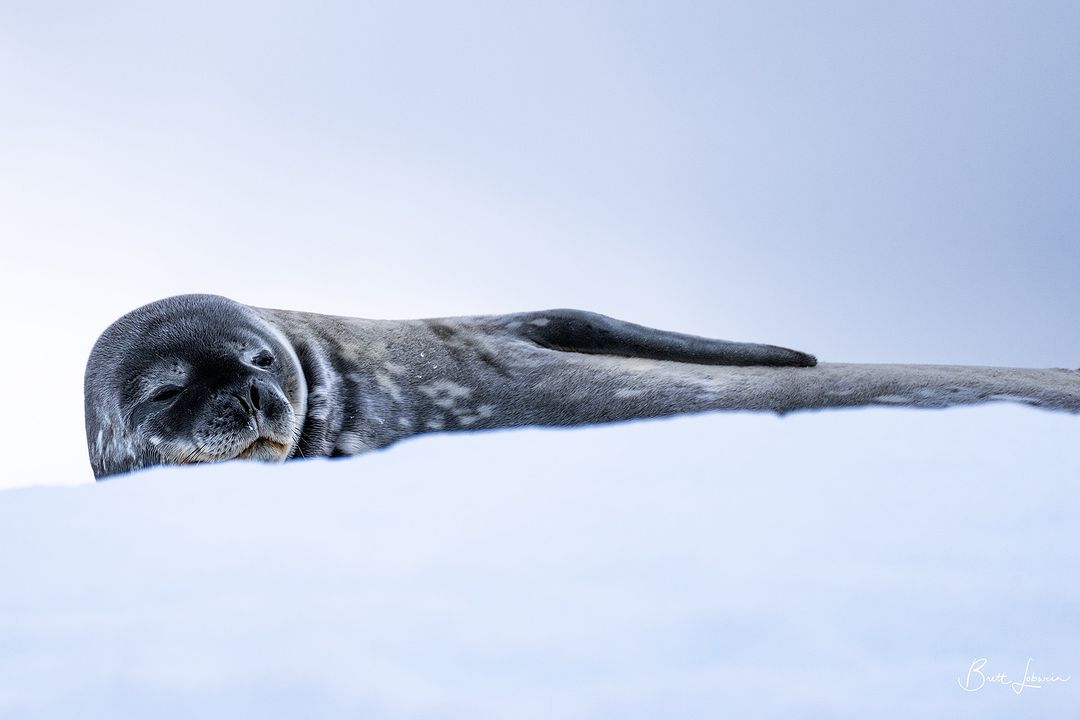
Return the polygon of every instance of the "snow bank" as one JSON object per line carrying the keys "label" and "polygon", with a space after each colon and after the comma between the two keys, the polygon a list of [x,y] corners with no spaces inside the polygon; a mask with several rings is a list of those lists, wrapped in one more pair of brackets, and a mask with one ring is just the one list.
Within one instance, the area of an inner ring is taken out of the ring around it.
{"label": "snow bank", "polygon": [[975,658],[988,657],[986,669],[1018,676],[1032,657],[1032,672],[1080,673],[1077,496],[1076,418],[1007,406],[942,412],[879,410],[777,417],[733,414],[564,431],[519,431],[421,438],[368,457],[267,466],[243,463],[150,471],[94,486],[21,489],[0,494],[0,718],[430,717],[451,718],[979,717],[1058,716],[1077,705],[1080,679],[1014,693],[997,685],[966,693],[957,685]]}

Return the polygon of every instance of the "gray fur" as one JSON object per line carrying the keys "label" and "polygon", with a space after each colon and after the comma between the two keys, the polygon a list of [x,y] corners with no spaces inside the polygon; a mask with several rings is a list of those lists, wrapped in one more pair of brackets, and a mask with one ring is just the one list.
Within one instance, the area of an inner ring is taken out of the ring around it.
{"label": "gray fur", "polygon": [[[773,346],[712,340],[651,329],[582,311],[562,310],[506,315],[395,321],[370,320],[248,307],[219,296],[187,295],[161,300],[129,313],[108,328],[95,345],[86,372],[86,424],[91,463],[98,478],[152,465],[249,457],[266,460],[358,454],[423,432],[535,425],[566,426],[721,409],[788,411],[797,409],[869,405],[938,407],[1007,399],[1044,408],[1080,411],[1080,372],[1059,370],[1027,370],[950,366],[818,364],[811,355]],[[183,389],[176,397],[154,401],[155,392],[171,383]],[[264,368],[255,364],[259,352],[271,352],[274,364]]]}

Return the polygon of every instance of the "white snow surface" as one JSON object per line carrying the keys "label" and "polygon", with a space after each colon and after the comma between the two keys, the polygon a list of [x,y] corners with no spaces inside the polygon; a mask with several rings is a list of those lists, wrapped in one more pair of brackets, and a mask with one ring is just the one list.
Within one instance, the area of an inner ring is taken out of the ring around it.
{"label": "white snow surface", "polygon": [[1016,679],[1024,672],[1080,675],[1080,592],[1077,555],[1080,465],[1075,416],[999,406],[939,411],[883,409],[774,416],[733,413],[562,431],[525,430],[421,437],[386,451],[341,461],[313,460],[275,466],[247,463],[151,470],[96,485],[27,488],[0,492],[0,717],[23,718],[761,718],[1064,717],[1080,705],[1080,677],[1016,693],[999,683],[966,693],[958,682],[977,658]]}

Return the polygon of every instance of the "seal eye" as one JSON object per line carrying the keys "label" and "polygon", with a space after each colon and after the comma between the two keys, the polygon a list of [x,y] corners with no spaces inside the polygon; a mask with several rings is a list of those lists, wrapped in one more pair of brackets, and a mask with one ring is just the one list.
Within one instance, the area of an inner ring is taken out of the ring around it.
{"label": "seal eye", "polygon": [[182,392],[183,388],[176,386],[164,386],[153,393],[150,399],[155,402],[163,402],[174,398]]}
{"label": "seal eye", "polygon": [[273,364],[274,358],[269,352],[264,351],[259,353],[252,359],[252,363],[258,367],[263,368],[268,368]]}

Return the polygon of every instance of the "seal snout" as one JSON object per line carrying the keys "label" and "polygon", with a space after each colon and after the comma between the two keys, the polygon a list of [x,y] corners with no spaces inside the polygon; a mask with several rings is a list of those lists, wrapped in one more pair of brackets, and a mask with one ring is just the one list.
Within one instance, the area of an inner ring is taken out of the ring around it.
{"label": "seal snout", "polygon": [[218,428],[217,432],[228,438],[229,449],[222,451],[223,459],[234,457],[272,461],[285,460],[292,448],[295,425],[295,418],[287,399],[271,378],[258,375],[244,374],[232,380],[232,384],[220,397],[232,407],[219,406],[222,419],[231,418],[232,429]]}
{"label": "seal snout", "polygon": [[256,379],[252,379],[246,388],[237,390],[232,393],[234,397],[238,400],[242,408],[250,415],[255,415],[262,410],[262,395],[258,387],[259,381]]}

